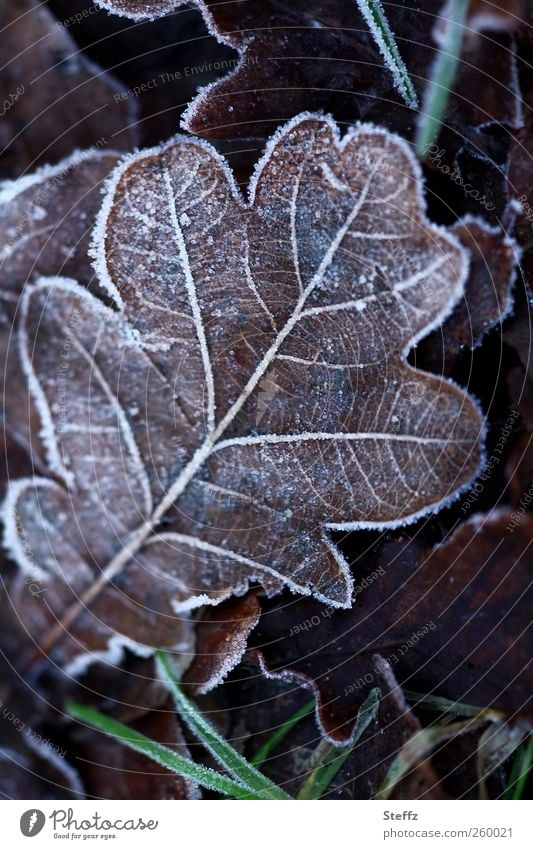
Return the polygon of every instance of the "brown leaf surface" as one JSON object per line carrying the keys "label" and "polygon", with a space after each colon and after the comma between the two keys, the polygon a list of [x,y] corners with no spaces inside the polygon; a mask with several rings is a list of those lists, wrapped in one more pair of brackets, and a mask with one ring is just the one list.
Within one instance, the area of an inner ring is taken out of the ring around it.
{"label": "brown leaf surface", "polygon": [[194,658],[183,679],[184,683],[189,686],[194,693],[202,694],[208,692],[224,680],[226,676],[240,661],[247,647],[248,637],[259,621],[261,609],[256,592],[251,592],[240,598],[231,598],[214,608],[206,608],[196,629],[196,641]]}
{"label": "brown leaf surface", "polygon": [[[309,693],[296,682],[289,682],[280,677],[265,678],[250,651],[224,684],[211,693],[211,716],[218,724],[221,716],[227,717],[224,734],[250,758],[309,698]],[[378,713],[353,749],[348,759],[328,789],[324,797],[330,799],[369,799],[378,791],[392,762],[402,747],[422,726],[407,705],[389,664],[376,655],[376,685],[381,691]],[[259,768],[293,797],[297,794],[309,769],[316,765],[316,746],[324,742],[313,714],[308,714],[295,725],[285,739],[272,750]],[[402,781],[398,789],[406,798],[440,798],[443,793],[431,761],[427,759]],[[201,701],[204,711],[206,697]]]}
{"label": "brown leaf surface", "polygon": [[480,345],[486,333],[497,324],[501,325],[510,312],[513,304],[512,292],[519,255],[517,244],[500,228],[490,227],[480,219],[468,216],[450,228],[470,254],[470,268],[462,299],[458,302],[445,322],[422,342],[420,348],[426,366],[431,363],[432,370],[449,373],[465,345],[472,349]]}
{"label": "brown leaf surface", "polygon": [[77,672],[89,661],[84,648],[101,653],[109,640],[112,659],[125,643],[144,653],[154,644],[188,649],[188,628],[181,613],[241,593],[255,580],[270,589],[287,587],[345,608],[351,604],[352,582],[347,563],[330,540],[329,530],[397,525],[441,506],[472,480],[479,468],[481,418],[471,399],[453,384],[409,367],[404,358],[412,343],[439,322],[460,294],[467,262],[457,240],[425,218],[418,167],[403,143],[385,132],[362,126],[340,140],[331,121],[305,116],[288,124],[271,142],[256,172],[248,203],[244,203],[224,161],[208,146],[184,138],[125,160],[113,174],[95,233],[94,257],[101,284],[119,307],[114,312],[71,281],[45,278],[24,292],[18,345],[29,386],[40,413],[49,466],[56,479],[29,479],[13,482],[4,508],[7,546],[24,573],[36,574],[50,589],[44,605],[28,598],[22,580],[16,603],[26,624],[47,651],[72,626],[75,630],[59,658],[82,656]]}
{"label": "brown leaf surface", "polygon": [[[95,5],[115,14],[138,20],[153,19],[167,14],[184,5],[187,0],[95,0]],[[204,6],[203,0],[192,0],[200,5],[200,7]]]}
{"label": "brown leaf surface", "polygon": [[[40,425],[21,368],[15,334],[20,298],[25,284],[36,281],[41,275],[72,275],[83,285],[97,289],[94,272],[87,254],[90,236],[101,202],[101,186],[119,159],[118,153],[99,151],[77,152],[55,166],[45,166],[34,174],[3,184],[0,193],[0,272],[3,278],[0,293],[0,351],[5,370],[0,392],[2,424],[6,438],[19,446],[19,452],[25,451],[38,472],[45,473],[39,434]],[[14,465],[12,456],[5,468],[11,478],[19,476]]]}
{"label": "brown leaf surface", "polygon": [[41,163],[54,162],[70,154],[77,147],[108,147],[130,150],[136,143],[135,118],[130,102],[116,102],[114,96],[120,89],[116,81],[87,59],[79,50],[65,27],[60,27],[44,4],[28,0],[11,0],[0,5],[0,26],[3,46],[0,100],[5,110],[1,129],[2,165],[5,176],[17,176]]}
{"label": "brown leaf surface", "polygon": [[496,511],[490,516],[477,515],[462,523],[448,541],[430,551],[414,539],[387,543],[376,561],[363,575],[364,561],[360,563],[357,600],[352,610],[338,613],[305,600],[284,599],[266,604],[259,625],[251,637],[251,644],[262,653],[269,672],[313,684],[319,695],[319,717],[328,736],[339,741],[348,738],[358,709],[375,682],[374,652],[380,652],[389,660],[400,683],[410,689],[504,712],[511,720],[532,719],[529,679],[531,649],[528,625],[532,599],[530,547],[533,527],[530,515],[523,515],[515,527],[511,511]]}
{"label": "brown leaf surface", "polygon": [[[194,0],[210,31],[221,41],[239,50],[240,64],[221,80],[202,89],[185,114],[185,129],[210,138],[265,138],[283,121],[304,110],[325,110],[341,121],[370,120],[407,135],[414,126],[414,112],[406,107],[395,89],[392,77],[354,0],[318,0],[310,6],[305,0],[245,0],[225,4],[215,0]],[[453,130],[447,144],[457,147],[456,131],[461,141],[469,137],[474,147],[485,144],[473,131],[495,121],[519,127],[521,119],[513,43],[509,25],[494,27],[494,20],[502,21],[501,15],[483,18],[473,10],[472,24],[481,29],[490,29],[466,44],[445,123]],[[383,3],[384,9],[417,93],[421,97],[436,50],[434,35],[443,6],[441,0],[427,0],[423,3]],[[181,8],[185,4],[179,0],[98,0],[107,10],[137,18],[156,17]]]}
{"label": "brown leaf surface", "polygon": [[0,193],[0,269],[2,276],[1,302],[17,303],[24,284],[35,280],[40,276],[62,275],[75,277],[78,282],[89,287],[95,275],[88,254],[90,236],[102,201],[101,193],[103,184],[119,160],[120,155],[113,151],[86,150],[74,153],[54,166],[45,166],[32,174],[2,185]]}
{"label": "brown leaf surface", "polygon": [[[412,111],[406,108],[394,87],[392,78],[354,0],[327,0],[311,7],[302,0],[290,3],[248,1],[240,4],[208,4],[215,32],[239,49],[242,58],[238,68],[213,86],[203,90],[192,104],[184,121],[188,130],[212,137],[263,136],[271,131],[272,124],[305,109],[330,109],[338,120],[372,120],[404,133],[415,123]],[[462,57],[446,122],[463,139],[472,135],[472,129],[496,121],[518,125],[519,113],[513,47],[509,34],[491,32],[491,38],[481,35]],[[435,53],[434,27],[442,6],[441,0],[422,4],[384,4],[385,11],[417,93],[421,97]],[[476,91],[476,98],[464,97],[466,80],[470,91]],[[450,137],[448,145],[458,143]]]}
{"label": "brown leaf surface", "polygon": [[[344,789],[343,798],[372,799],[381,786],[394,759],[405,745],[422,727],[405,700],[404,695],[394,676],[391,665],[377,654],[373,659],[376,675],[376,683],[381,692],[379,710],[374,722],[355,748],[328,791],[326,798],[336,798],[336,786]],[[430,758],[419,759],[397,785],[391,797],[398,799],[441,799],[448,798],[441,784],[440,777]]]}

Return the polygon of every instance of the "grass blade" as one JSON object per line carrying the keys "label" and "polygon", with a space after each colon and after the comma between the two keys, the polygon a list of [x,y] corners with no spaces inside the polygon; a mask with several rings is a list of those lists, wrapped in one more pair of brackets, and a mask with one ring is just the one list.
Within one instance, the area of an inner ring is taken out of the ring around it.
{"label": "grass blade", "polygon": [[464,34],[467,8],[467,0],[449,0],[441,15],[444,28],[439,46],[440,48],[431,70],[430,78],[425,91],[423,105],[417,130],[416,143],[417,154],[422,157],[426,156],[429,148],[435,141],[439,134],[459,59]]}
{"label": "grass blade", "polygon": [[264,762],[268,758],[270,754],[285,738],[301,719],[313,712],[315,704],[314,699],[306,703],[299,709],[275,731],[272,735],[258,750],[250,760],[253,765],[257,766]]}
{"label": "grass blade", "polygon": [[486,719],[482,717],[476,717],[442,726],[438,725],[428,727],[416,732],[404,745],[392,763],[380,788],[373,798],[382,800],[388,799],[395,787],[404,776],[411,771],[416,764],[428,757],[437,746],[446,742],[454,737],[477,727],[485,723]]}
{"label": "grass blade", "polygon": [[527,741],[518,748],[514,759],[505,794],[505,799],[514,800],[520,800],[523,795],[528,777],[533,761],[533,734],[529,736]]}
{"label": "grass blade", "polygon": [[242,800],[258,800],[264,797],[256,795],[236,781],[218,773],[211,769],[200,765],[168,748],[150,739],[136,731],[96,710],[69,701],[65,707],[66,712],[74,718],[85,723],[89,726],[106,734],[118,742],[150,758],[154,761],[183,777],[193,781],[209,790],[213,790],[223,795]]}
{"label": "grass blade", "polygon": [[387,65],[393,76],[395,86],[402,96],[409,108],[418,108],[418,98],[406,67],[402,59],[393,33],[390,27],[380,0],[356,0],[361,13],[370,30],[377,45]]}
{"label": "grass blade", "polygon": [[505,717],[503,713],[494,710],[490,708],[484,708],[450,700],[443,697],[426,694],[408,690],[403,691],[406,700],[416,707],[421,707],[428,710],[435,711],[439,713],[450,713],[457,716],[472,717],[477,717],[482,715],[488,720],[498,721]]}
{"label": "grass blade", "polygon": [[189,728],[216,759],[232,776],[263,799],[291,799],[289,795],[260,772],[233,748],[219,733],[211,723],[202,714],[195,705],[183,692],[173,670],[170,656],[159,650],[156,654],[157,667],[163,681],[172,695],[179,715]]}
{"label": "grass blade", "polygon": [[338,773],[366,729],[373,720],[378,712],[381,693],[379,689],[375,688],[370,693],[358,713],[352,742],[347,746],[341,748],[325,742],[316,748],[321,748],[319,753],[320,761],[308,776],[297,794],[297,800],[315,800],[320,798],[326,791],[335,777]]}

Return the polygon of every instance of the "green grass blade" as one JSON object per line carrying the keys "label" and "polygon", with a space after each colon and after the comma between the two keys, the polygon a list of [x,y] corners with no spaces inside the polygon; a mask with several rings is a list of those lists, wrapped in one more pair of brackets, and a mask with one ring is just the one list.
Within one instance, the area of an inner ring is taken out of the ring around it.
{"label": "green grass blade", "polygon": [[340,748],[324,742],[320,756],[320,761],[308,776],[297,794],[297,800],[317,800],[324,794],[369,725],[377,715],[381,693],[379,689],[375,688],[370,693],[358,713],[352,742],[348,746]]}
{"label": "green grass blade", "polygon": [[528,777],[533,761],[533,733],[524,744],[520,745],[516,753],[514,760],[505,794],[505,799],[514,800],[520,800],[523,795]]}
{"label": "green grass blade", "polygon": [[434,143],[439,134],[459,60],[464,33],[467,8],[467,0],[449,0],[441,15],[444,29],[439,51],[432,67],[430,77],[424,95],[423,105],[417,130],[416,143],[416,149],[419,156],[423,157],[427,155],[429,147]]}
{"label": "green grass blade", "polygon": [[195,705],[183,692],[178,682],[172,667],[170,656],[159,650],[156,654],[156,661],[159,674],[172,695],[179,715],[189,728],[216,759],[231,775],[263,799],[281,799],[286,800],[291,798],[288,794],[260,772],[233,748],[219,733],[212,724],[202,714]]}
{"label": "green grass blade", "polygon": [[206,767],[199,765],[168,748],[152,740],[121,723],[96,710],[69,701],[65,707],[66,712],[72,717],[109,736],[118,742],[150,758],[154,761],[183,777],[189,779],[206,788],[227,796],[241,800],[256,800],[264,798],[255,794],[237,782]]}
{"label": "green grass blade", "polygon": [[483,715],[489,720],[503,720],[504,714],[493,709],[476,706],[450,700],[443,697],[426,694],[408,690],[403,691],[406,700],[412,705],[440,713],[450,713],[457,716],[470,717],[477,717]]}
{"label": "green grass blade", "polygon": [[285,738],[301,719],[313,712],[315,704],[314,699],[306,703],[299,709],[275,731],[272,735],[258,750],[252,758],[250,758],[250,763],[257,766],[267,760],[270,754]]}
{"label": "green grass blade", "polygon": [[372,34],[375,41],[387,65],[393,76],[395,86],[402,96],[409,108],[418,108],[418,98],[406,67],[402,59],[393,33],[390,27],[380,0],[356,0],[359,9]]}

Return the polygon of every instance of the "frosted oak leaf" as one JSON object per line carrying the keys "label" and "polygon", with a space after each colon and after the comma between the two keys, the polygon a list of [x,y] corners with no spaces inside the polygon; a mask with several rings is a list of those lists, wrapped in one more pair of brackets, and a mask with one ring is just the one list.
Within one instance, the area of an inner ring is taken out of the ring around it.
{"label": "frosted oak leaf", "polygon": [[[321,0],[312,4],[305,0],[243,0],[236,2],[205,0],[95,0],[110,12],[138,19],[155,18],[174,12],[178,17],[192,5],[199,10],[211,35],[238,51],[239,59],[220,79],[201,87],[183,115],[182,125],[188,132],[208,138],[266,138],[285,120],[305,110],[325,110],[346,124],[358,119],[385,124],[393,131],[412,122],[400,91],[406,92],[411,103],[421,98],[435,48],[433,30],[447,14],[442,0],[425,0],[423,15],[416,3],[384,3],[384,10],[408,73],[391,73],[391,66],[399,67],[397,59],[390,64],[390,40],[374,27],[374,13],[379,4],[349,0]],[[476,2],[470,4],[467,31],[469,62],[458,67],[455,92],[450,99],[446,123],[456,131],[447,135],[445,145],[450,162],[473,130],[500,123],[519,129],[523,126],[522,101],[517,85],[518,75],[516,49],[511,30],[526,26],[519,11],[527,4],[514,0],[512,10],[508,2]],[[477,153],[499,162],[493,146],[476,137]],[[467,100],[458,94],[466,89],[477,94]]]}
{"label": "frosted oak leaf", "polygon": [[[101,7],[112,13],[136,20],[154,19],[168,14],[185,5],[186,0],[95,0],[96,5]],[[202,11],[206,8],[202,0],[193,0],[194,4],[199,5]]]}
{"label": "frosted oak leaf", "polygon": [[[481,417],[473,401],[454,384],[411,368],[404,358],[415,341],[441,322],[461,294],[468,264],[466,253],[454,237],[425,217],[419,168],[403,141],[371,126],[353,128],[341,139],[333,121],[304,113],[284,127],[271,140],[251,182],[249,200],[245,202],[225,161],[208,144],[183,137],[123,160],[110,179],[94,236],[93,252],[100,283],[117,306],[114,311],[69,280],[43,280],[25,293],[19,352],[42,418],[50,466],[57,479],[13,482],[4,509],[7,547],[23,569],[57,576],[61,589],[54,614],[62,621],[48,647],[68,628],[83,647],[91,648],[86,632],[112,633],[114,651],[126,640],[142,648],[179,643],[186,611],[241,593],[254,581],[273,591],[285,586],[342,608],[352,604],[352,580],[347,562],[333,542],[330,531],[395,526],[439,508],[472,481],[480,465]],[[69,341],[69,379],[60,383],[61,354],[66,337]],[[411,404],[414,383],[423,387],[423,404]],[[64,613],[66,584],[71,595],[74,575],[76,599]]]}

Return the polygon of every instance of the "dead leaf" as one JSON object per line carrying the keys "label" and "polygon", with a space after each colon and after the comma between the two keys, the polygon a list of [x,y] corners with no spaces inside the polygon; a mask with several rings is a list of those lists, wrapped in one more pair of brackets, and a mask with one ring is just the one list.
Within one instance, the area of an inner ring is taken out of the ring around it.
{"label": "dead leaf", "polygon": [[177,14],[169,15],[153,20],[128,20],[97,7],[89,0],[49,0],[48,5],[59,22],[63,22],[82,52],[103,68],[108,69],[120,79],[120,90],[116,100],[132,103],[138,115],[136,126],[139,148],[158,144],[176,133],[184,107],[196,94],[199,84],[204,85],[218,78],[222,69],[231,69],[235,64],[235,53],[229,46],[207,36],[204,21],[198,10],[188,5],[178,10]]}
{"label": "dead leaf", "polygon": [[[279,124],[304,110],[325,110],[341,121],[368,120],[404,133],[414,126],[414,114],[402,101],[395,89],[393,79],[354,0],[318,0],[310,6],[305,0],[249,0],[245,2],[221,3],[216,0],[194,0],[210,32],[221,42],[237,49],[241,60],[225,77],[202,88],[184,115],[184,127],[191,132],[211,138],[266,138]],[[469,138],[476,149],[485,142],[474,131],[495,122],[519,127],[521,120],[514,45],[508,30],[479,36],[464,52],[446,122],[453,131],[447,134],[446,148],[455,148]],[[443,8],[442,0],[428,0],[423,4],[382,4],[420,99],[436,49],[432,31]],[[185,0],[98,0],[106,9],[135,18],[155,17],[182,8]],[[477,97],[464,97],[465,84]]]}
{"label": "dead leaf", "polygon": [[530,690],[528,680],[531,651],[528,627],[531,598],[531,576],[527,558],[533,531],[531,517],[526,514],[516,523],[511,511],[494,511],[490,516],[476,515],[461,524],[446,542],[430,550],[414,539],[387,543],[373,564],[362,560],[356,566],[357,601],[352,611],[338,612],[309,601],[284,598],[264,605],[264,613],[249,643],[262,653],[268,672],[314,686],[319,702],[319,717],[326,734],[339,743],[349,738],[356,713],[375,681],[373,654],[378,651],[388,659],[400,683],[410,689],[485,708],[500,710],[514,722],[522,718],[532,722]]}
{"label": "dead leaf", "polygon": [[524,24],[529,15],[526,0],[477,0],[468,0],[467,25],[470,33],[476,33],[480,31],[513,31]]}
{"label": "dead leaf", "polygon": [[120,154],[113,151],[89,150],[75,152],[54,166],[45,166],[34,173],[11,182],[2,183],[0,194],[0,269],[2,276],[2,289],[0,296],[4,305],[11,301],[11,310],[6,308],[6,315],[12,317],[25,283],[44,275],[56,275],[73,276],[83,285],[89,286],[95,276],[88,255],[89,240],[101,203],[101,193],[104,182],[120,159]]}
{"label": "dead leaf", "polygon": [[340,140],[330,120],[305,115],[286,125],[268,145],[245,204],[223,159],[208,146],[185,138],[127,159],[113,174],[95,233],[94,256],[101,283],[119,310],[114,312],[70,280],[44,279],[24,292],[19,348],[29,386],[40,413],[49,466],[56,479],[29,479],[13,482],[4,506],[7,547],[24,574],[37,574],[50,589],[44,606],[19,591],[16,607],[45,652],[70,630],[71,639],[58,657],[83,657],[70,668],[78,672],[106,649],[113,659],[124,644],[145,653],[155,645],[189,648],[188,627],[180,617],[189,609],[243,593],[253,580],[272,590],[285,586],[343,608],[352,604],[352,580],[347,563],[329,537],[330,530],[394,526],[441,507],[473,479],[479,468],[481,417],[470,398],[453,384],[409,367],[404,360],[410,345],[440,321],[460,295],[466,269],[465,253],[451,235],[429,223],[422,208],[420,171],[404,143],[385,132],[361,125]]}
{"label": "dead leaf", "polygon": [[[101,203],[101,186],[120,157],[116,152],[89,151],[75,153],[55,166],[45,166],[33,174],[2,185],[0,192],[0,271],[2,275],[2,286],[0,290],[0,351],[7,379],[2,380],[0,395],[2,424],[8,438],[27,454],[39,474],[46,473],[39,436],[40,422],[30,399],[14,338],[20,297],[25,284],[36,280],[42,275],[71,275],[84,285],[98,291],[94,273],[87,253],[90,235]],[[10,457],[10,477],[18,476]]]}
{"label": "dead leaf", "polygon": [[[248,652],[223,685],[212,691],[210,709],[215,722],[222,715],[229,717],[230,722],[224,732],[250,759],[309,698],[307,688],[296,681],[288,681],[281,676],[264,677],[252,653]],[[330,799],[370,799],[378,790],[392,761],[402,747],[422,726],[408,706],[389,664],[382,658],[375,656],[376,685],[381,692],[378,714],[361,737],[323,798]],[[308,770],[315,761],[317,747],[323,740],[312,712],[297,723],[261,764],[260,769],[295,797]],[[442,798],[438,774],[430,761],[426,761],[401,783],[402,798]]]}
{"label": "dead leaf", "polygon": [[[471,719],[454,722],[447,725],[434,725],[416,732],[404,745],[391,766],[389,772],[375,797],[380,800],[403,797],[398,792],[398,784],[415,769],[423,765],[427,765],[428,759],[434,750],[459,737],[463,734],[471,732],[472,728],[481,728],[486,724],[485,720]],[[410,793],[404,798],[413,798]]]}
{"label": "dead leaf", "polygon": [[196,630],[196,642],[194,659],[182,681],[195,693],[202,694],[210,691],[224,680],[227,674],[238,664],[246,650],[248,637],[259,620],[261,609],[256,592],[251,592],[241,598],[231,598],[215,608],[206,608]]}
{"label": "dead leaf", "polygon": [[44,4],[28,0],[12,0],[0,6],[0,25],[3,35],[3,65],[1,78],[3,110],[1,145],[3,170],[6,176],[17,176],[43,162],[55,162],[68,155],[77,147],[103,149],[108,147],[129,150],[136,144],[135,115],[130,102],[116,101],[114,95],[121,90],[119,84],[86,58],[79,50],[65,27],[60,27]]}
{"label": "dead leaf", "polygon": [[64,800],[79,799],[83,798],[83,789],[77,772],[64,760],[63,756],[58,755],[48,741],[40,743],[40,735],[28,727],[25,734],[26,740],[14,741],[15,746],[0,746],[0,798],[7,800],[57,799]]}
{"label": "dead leaf", "polygon": [[439,372],[450,374],[459,354],[466,345],[471,349],[480,345],[486,333],[496,325],[501,324],[509,314],[513,304],[512,293],[518,259],[520,255],[518,246],[501,228],[488,226],[482,219],[467,216],[450,229],[470,253],[470,268],[463,296],[444,323],[424,340],[420,346],[425,365]]}
{"label": "dead leaf", "polygon": [[[336,778],[324,798],[370,799],[375,796],[383,782],[390,766],[394,759],[413,736],[420,733],[422,726],[409,707],[401,689],[395,679],[391,666],[378,654],[373,660],[376,671],[376,682],[381,691],[379,711],[375,720],[353,750],[345,765]],[[430,758],[418,760],[396,785],[390,797],[397,799],[439,799],[448,798],[442,787],[439,774],[435,769]]]}
{"label": "dead leaf", "polygon": [[[187,0],[95,0],[95,5],[115,14],[127,17],[136,20],[152,20],[156,18],[167,14],[184,5]],[[200,5],[200,7],[204,6],[203,0],[192,0]]]}

